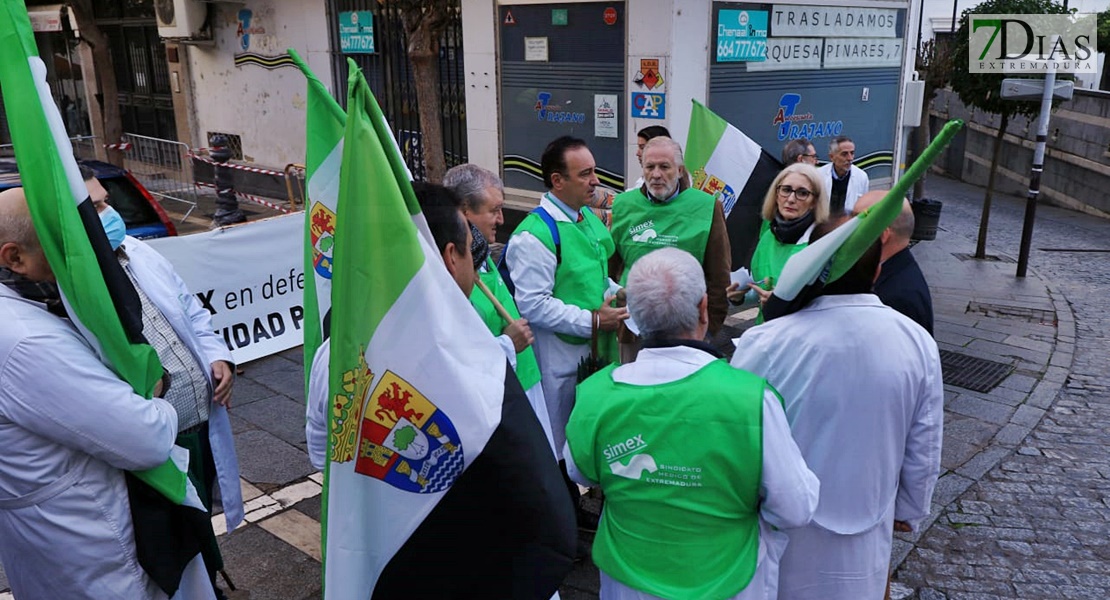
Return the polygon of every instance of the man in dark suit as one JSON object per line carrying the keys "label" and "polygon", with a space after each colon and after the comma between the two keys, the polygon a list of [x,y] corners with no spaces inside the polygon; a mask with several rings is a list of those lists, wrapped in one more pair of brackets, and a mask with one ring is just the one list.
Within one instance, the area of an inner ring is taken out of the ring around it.
{"label": "man in dark suit", "polygon": [[[909,201],[904,201],[901,213],[882,234],[882,265],[880,274],[874,285],[874,292],[884,304],[911,318],[932,335],[934,322],[931,295],[925,279],[909,248],[910,238],[915,226],[913,213]],[[871,191],[860,197],[853,209],[853,214],[859,214],[882,199],[887,191]]]}

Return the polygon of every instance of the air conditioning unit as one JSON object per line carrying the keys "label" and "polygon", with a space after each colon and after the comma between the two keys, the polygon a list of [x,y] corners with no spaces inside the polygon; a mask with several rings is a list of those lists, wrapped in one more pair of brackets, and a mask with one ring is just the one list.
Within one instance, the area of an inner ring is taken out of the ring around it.
{"label": "air conditioning unit", "polygon": [[207,5],[199,0],[154,0],[154,4],[159,36],[166,39],[179,39],[186,40],[201,37],[207,37],[204,30],[207,13]]}

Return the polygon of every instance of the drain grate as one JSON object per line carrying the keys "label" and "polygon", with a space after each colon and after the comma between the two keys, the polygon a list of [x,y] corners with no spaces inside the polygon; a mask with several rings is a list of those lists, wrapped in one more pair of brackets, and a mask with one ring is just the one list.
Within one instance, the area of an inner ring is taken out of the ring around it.
{"label": "drain grate", "polygon": [[974,391],[984,393],[988,392],[1002,382],[1014,369],[1012,365],[996,362],[942,349],[940,353],[944,383]]}

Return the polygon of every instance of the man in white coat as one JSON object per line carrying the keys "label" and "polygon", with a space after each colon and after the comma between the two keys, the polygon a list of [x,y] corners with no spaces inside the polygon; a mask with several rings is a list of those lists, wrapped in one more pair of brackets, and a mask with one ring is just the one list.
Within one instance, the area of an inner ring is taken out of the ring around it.
{"label": "man in white coat", "polygon": [[827,187],[830,191],[830,214],[851,213],[857,199],[869,191],[869,178],[865,171],[857,167],[853,163],[855,155],[855,144],[851,139],[845,136],[839,136],[829,143],[829,162],[818,169],[825,179]]}
{"label": "man in white coat", "polygon": [[171,405],[162,399],[145,400],[107,368],[69,320],[59,315],[60,308],[52,273],[33,230],[22,189],[16,188],[0,193],[0,310],[0,430],[4,450],[0,455],[0,557],[13,592],[20,599],[165,599],[165,595],[138,564],[124,470],[141,470],[159,466],[171,455],[179,419]]}
{"label": "man in white coat", "polygon": [[[514,297],[522,317],[528,320],[535,338],[533,346],[542,376],[541,382],[550,420],[555,448],[561,460],[566,426],[573,403],[579,361],[590,353],[591,331],[596,330],[602,340],[600,352],[605,353],[605,341],[616,360],[615,331],[628,314],[626,308],[610,307],[618,286],[608,278],[607,266],[615,247],[607,229],[587,206],[598,183],[594,158],[583,140],[564,136],[549,143],[541,158],[541,167],[548,192],[543,195],[537,210],[529,214],[513,233],[505,249],[507,263],[515,289]],[[549,226],[538,211],[543,211],[553,223]],[[559,244],[553,243],[553,229],[559,236]]]}
{"label": "man in white coat", "polygon": [[[821,482],[820,500],[812,522],[806,527],[787,530],[790,540],[780,566],[780,597],[786,599],[854,600],[882,598],[887,581],[893,530],[910,531],[929,514],[931,498],[939,472],[943,422],[943,387],[938,349],[931,336],[909,318],[884,305],[870,290],[879,268],[880,248],[877,241],[846,275],[825,287],[823,293],[800,310],[746,331],[740,339],[731,364],[765,377],[782,395],[789,425],[806,461]],[[818,227],[814,241],[844,220],[834,220]]]}
{"label": "man in white coat", "polygon": [[[214,332],[210,313],[188,289],[169,261],[142,241],[126,235],[122,217],[111,207],[108,193],[91,172],[82,165],[82,175],[117,258],[140,296],[145,336],[171,377],[172,385],[166,396],[179,415],[178,445],[191,451],[189,472],[206,508],[211,512],[214,485],[218,485],[227,531],[235,530],[244,515],[237,458],[227,409],[230,405],[234,368],[233,358],[224,340]],[[215,537],[208,521],[208,530],[202,534],[206,544],[203,554],[213,588],[218,597],[223,594],[216,586],[216,572],[224,567]]]}
{"label": "man in white coat", "polygon": [[635,362],[599,372],[579,385],[577,403],[568,426],[567,465],[573,479],[585,485],[600,485],[606,494],[606,505],[594,544],[593,558],[601,573],[601,600],[656,600],[660,597],[729,598],[736,600],[776,600],[779,559],[786,541],[781,529],[806,525],[817,506],[820,483],[806,465],[791,434],[777,393],[763,379],[730,367],[716,349],[703,342],[709,323],[704,269],[692,255],[675,248],[662,248],[645,255],[632,266],[627,282],[629,310],[643,332],[644,345]]}

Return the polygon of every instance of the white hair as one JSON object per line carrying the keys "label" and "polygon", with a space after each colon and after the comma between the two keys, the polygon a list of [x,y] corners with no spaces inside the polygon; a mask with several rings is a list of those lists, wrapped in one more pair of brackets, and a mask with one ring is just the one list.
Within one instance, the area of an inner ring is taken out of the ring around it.
{"label": "white hair", "polygon": [[480,211],[486,201],[486,191],[491,187],[503,192],[503,185],[501,179],[494,173],[475,164],[465,163],[451,168],[444,176],[443,185],[456,193],[461,199],[463,209],[472,212]]}
{"label": "white hair", "polygon": [[636,322],[644,339],[682,337],[697,330],[700,316],[698,305],[707,292],[702,267],[691,254],[675,248],[664,248],[652,252],[637,260],[632,267],[627,282],[628,308],[631,316]]}
{"label": "white hair", "polygon": [[659,136],[650,139],[644,147],[643,152],[646,153],[650,148],[661,147],[666,147],[671,151],[676,167],[684,167],[684,160],[682,148],[676,141],[669,137],[665,136]]}

